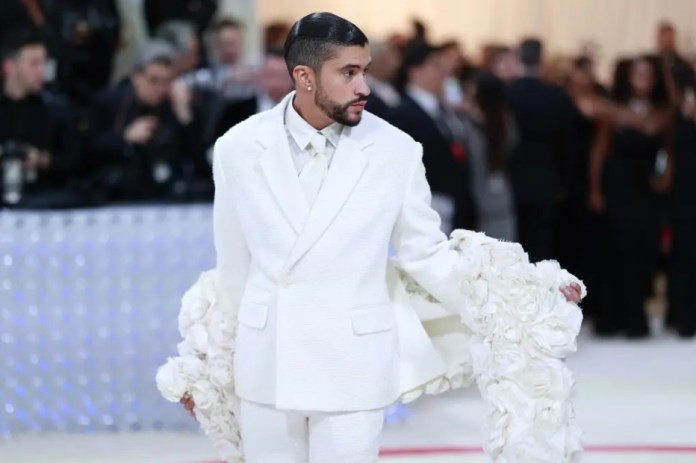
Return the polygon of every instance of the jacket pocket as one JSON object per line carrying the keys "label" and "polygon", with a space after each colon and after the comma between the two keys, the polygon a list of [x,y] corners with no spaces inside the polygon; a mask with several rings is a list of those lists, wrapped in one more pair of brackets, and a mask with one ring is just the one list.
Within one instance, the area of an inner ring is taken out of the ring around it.
{"label": "jacket pocket", "polygon": [[351,321],[353,332],[358,335],[362,335],[388,331],[394,328],[395,322],[395,317],[392,304],[383,304],[381,305],[364,308],[352,309],[351,314]]}
{"label": "jacket pocket", "polygon": [[269,307],[265,304],[249,302],[241,303],[238,315],[238,321],[245,326],[259,330],[264,329],[267,323]]}

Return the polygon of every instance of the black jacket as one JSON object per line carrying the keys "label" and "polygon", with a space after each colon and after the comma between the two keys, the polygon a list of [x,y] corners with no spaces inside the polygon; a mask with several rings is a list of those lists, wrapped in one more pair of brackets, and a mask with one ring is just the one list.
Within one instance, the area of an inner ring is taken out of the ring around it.
{"label": "black jacket", "polygon": [[536,204],[556,204],[564,197],[564,187],[566,176],[575,174],[567,171],[570,134],[574,109],[572,101],[561,88],[546,84],[535,78],[523,78],[511,84],[508,90],[509,104],[514,114],[519,131],[519,143],[513,150],[510,162],[510,174],[517,203]]}
{"label": "black jacket", "polygon": [[73,116],[66,102],[60,97],[45,92],[40,94],[29,96],[19,100],[12,100],[3,95],[0,98],[0,144],[7,146],[11,144],[18,146],[31,146],[48,152],[51,157],[51,164],[47,170],[39,170],[37,180],[27,185],[25,191],[29,194],[52,189],[66,187],[82,170],[77,132]]}
{"label": "black jacket", "polygon": [[[115,200],[170,199],[172,183],[178,180],[191,180],[194,172],[209,170],[204,161],[201,143],[199,137],[200,131],[195,121],[187,125],[182,125],[177,119],[168,100],[155,107],[144,106],[137,99],[132,85],[124,83],[99,95],[91,108],[89,120],[89,161],[92,168],[104,170],[107,182],[111,182]],[[131,145],[124,139],[124,132],[133,121],[142,116],[155,116],[159,122],[151,141],[143,145]],[[170,177],[163,182],[156,174],[156,166],[165,163],[171,171]]]}
{"label": "black jacket", "polygon": [[[426,177],[432,191],[438,193],[446,195],[453,199],[455,204],[455,214],[453,226],[457,228],[473,228],[475,224],[475,214],[471,192],[471,185],[468,159],[459,156],[453,150],[454,140],[449,139],[439,128],[435,120],[408,95],[404,95],[398,107],[388,114],[388,121],[411,136],[423,146],[423,161],[426,172]],[[465,140],[459,140],[461,147],[466,151]]]}

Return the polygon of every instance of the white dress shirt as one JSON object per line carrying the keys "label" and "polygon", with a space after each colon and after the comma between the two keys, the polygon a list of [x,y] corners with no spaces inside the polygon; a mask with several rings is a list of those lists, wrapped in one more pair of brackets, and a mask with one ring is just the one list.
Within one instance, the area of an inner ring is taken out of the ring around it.
{"label": "white dress shirt", "polygon": [[406,93],[429,115],[434,119],[437,119],[440,114],[440,104],[437,96],[425,90],[413,85],[408,85],[406,89]]}
{"label": "white dress shirt", "polygon": [[[310,142],[318,130],[311,126],[308,122],[304,120],[294,108],[292,99],[290,99],[285,110],[285,124],[289,139],[290,149],[295,166],[299,175],[304,167],[312,158]],[[341,124],[335,122],[320,131],[327,139],[325,154],[330,167],[335,150],[338,145],[343,128]]]}

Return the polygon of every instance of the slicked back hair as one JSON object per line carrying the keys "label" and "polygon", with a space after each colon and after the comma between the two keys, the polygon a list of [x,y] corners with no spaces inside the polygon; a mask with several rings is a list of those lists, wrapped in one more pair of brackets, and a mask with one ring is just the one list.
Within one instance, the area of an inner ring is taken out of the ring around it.
{"label": "slicked back hair", "polygon": [[321,12],[308,15],[297,21],[291,28],[284,45],[284,56],[290,75],[292,76],[294,68],[301,65],[307,66],[318,72],[325,61],[335,56],[336,47],[343,46],[358,46],[363,47],[369,43],[367,37],[356,25],[345,19],[331,13]]}

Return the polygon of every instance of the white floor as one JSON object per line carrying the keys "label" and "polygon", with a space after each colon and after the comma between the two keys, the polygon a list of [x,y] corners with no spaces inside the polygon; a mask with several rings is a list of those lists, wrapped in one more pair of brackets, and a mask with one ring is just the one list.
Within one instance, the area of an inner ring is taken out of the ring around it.
{"label": "white floor", "polygon": [[[696,462],[696,342],[680,340],[664,335],[648,341],[630,343],[622,340],[600,341],[587,336],[580,338],[580,351],[568,361],[578,381],[576,404],[578,422],[584,430],[587,453],[583,461],[593,463],[625,462],[646,463]],[[24,435],[9,441],[0,441],[0,463],[201,463],[214,461],[217,457],[204,436],[190,433],[140,433],[136,434],[62,435]],[[482,463],[488,460],[474,449],[480,446],[480,404],[474,391],[466,391],[435,399],[423,399],[412,406],[410,416],[403,422],[387,424],[384,434],[383,447],[388,454],[390,450],[434,450],[452,448],[452,453],[384,457],[384,461],[447,463],[453,462]]]}

